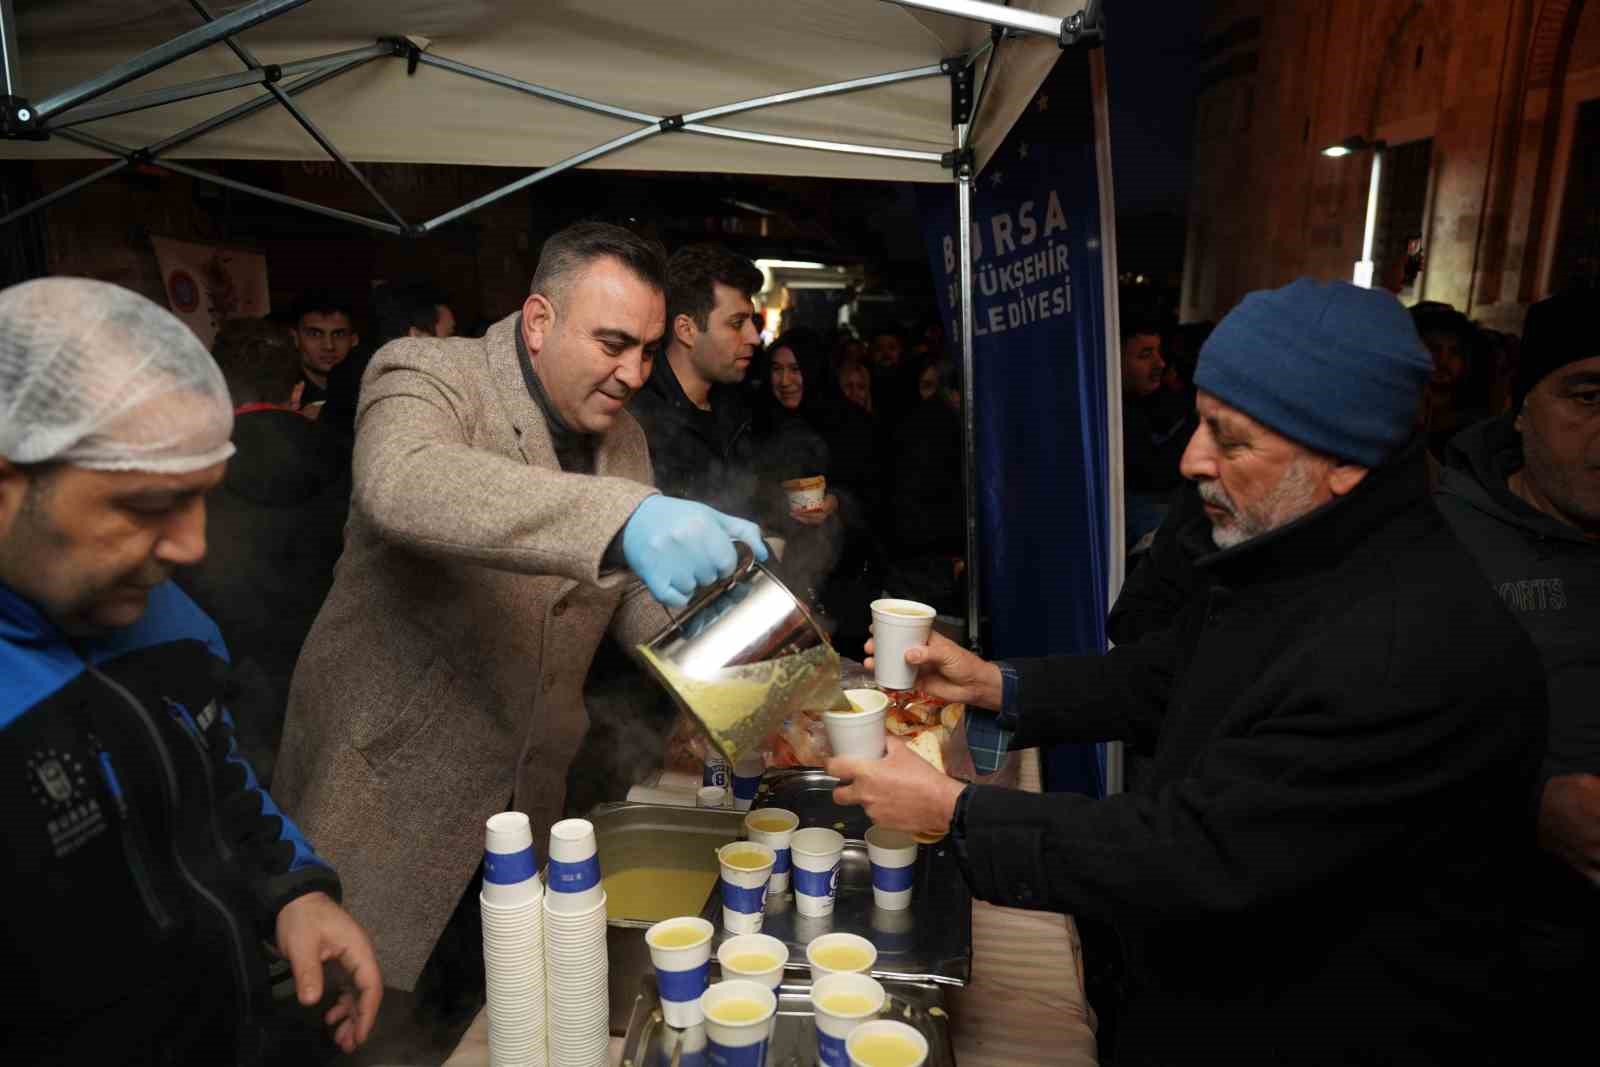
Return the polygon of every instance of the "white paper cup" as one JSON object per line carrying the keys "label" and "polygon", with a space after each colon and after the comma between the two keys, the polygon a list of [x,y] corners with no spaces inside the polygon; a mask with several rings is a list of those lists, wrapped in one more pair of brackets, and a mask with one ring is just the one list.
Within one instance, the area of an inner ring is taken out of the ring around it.
{"label": "white paper cup", "polygon": [[882,691],[873,689],[854,689],[845,691],[845,695],[856,710],[849,712],[828,711],[823,714],[825,729],[833,755],[873,759],[882,758],[886,750],[885,738],[886,734],[885,720],[889,699]]}
{"label": "white paper cup", "polygon": [[904,655],[909,648],[927,643],[936,612],[931,606],[914,601],[886,598],[873,601],[871,607],[875,647],[874,656],[875,663],[874,676],[878,685],[886,689],[903,690],[915,688],[917,670],[905,662]]}
{"label": "white paper cup", "polygon": [[731,789],[735,810],[747,811],[751,808],[765,770],[765,762],[759,753],[741,759],[733,765],[731,772]]}
{"label": "white paper cup", "polygon": [[[723,905],[724,927],[728,932],[737,934],[758,933],[762,925],[770,876],[776,857],[773,849],[763,844],[752,842],[736,842],[717,849],[721,869],[720,884]],[[728,861],[729,856],[754,849],[764,857],[765,865],[755,869],[733,866]]]}
{"label": "white paper cup", "polygon": [[814,510],[823,506],[826,495],[826,478],[820,475],[788,480],[781,483],[786,495],[791,513]]}
{"label": "white paper cup", "polygon": [[[658,922],[647,931],[645,937],[655,970],[663,1017],[669,1026],[680,1028],[694,1026],[703,1020],[698,1000],[709,986],[709,962],[714,929],[711,923],[698,917],[679,917]],[[663,947],[657,942],[666,934],[687,929],[696,936],[695,943],[680,947]]]}
{"label": "white paper cup", "polygon": [[721,808],[726,806],[727,790],[724,786],[716,785],[701,786],[697,791],[697,806],[703,808]]}
{"label": "white paper cup", "polygon": [[919,847],[910,834],[874,826],[866,834],[875,904],[877,908],[889,911],[903,910],[910,906]]}
{"label": "white paper cup", "polygon": [[586,913],[604,898],[594,828],[591,823],[583,819],[567,819],[552,825],[550,835],[549,861],[546,870],[547,905],[554,911],[572,913]]}
{"label": "white paper cup", "polygon": [[801,916],[816,918],[832,915],[836,897],[844,840],[841,834],[829,828],[813,827],[797,831],[791,838],[792,876],[797,910]]}
{"label": "white paper cup", "polygon": [[875,1060],[862,1058],[859,1050],[862,1044],[881,1037],[895,1038],[910,1045],[917,1056],[910,1067],[921,1067],[926,1061],[929,1049],[928,1041],[918,1030],[904,1023],[892,1020],[874,1020],[858,1025],[846,1041],[850,1067],[881,1067]]}
{"label": "white paper cup", "polygon": [[499,813],[486,819],[485,854],[483,864],[483,899],[492,905],[516,906],[538,899],[543,894],[543,886],[539,879],[537,858],[533,846],[530,822],[526,813],[513,811]]}
{"label": "white paper cup", "polygon": [[[811,995],[817,1032],[819,1062],[826,1067],[848,1067],[847,1039],[857,1027],[875,1018],[883,1009],[887,996],[880,983],[865,974],[828,974],[813,983]],[[858,1011],[829,1010],[830,998],[840,995],[864,998],[867,1006]]]}
{"label": "white paper cup", "polygon": [[[744,829],[748,840],[768,846],[776,854],[768,889],[769,897],[786,892],[789,887],[792,864],[790,845],[799,823],[799,816],[790,810],[775,808],[764,808],[752,812],[744,818]],[[786,829],[773,831],[757,829],[751,821],[776,821],[782,818]]]}
{"label": "white paper cup", "polygon": [[[751,934],[731,937],[724,941],[717,951],[717,958],[724,978],[754,981],[774,990],[780,986],[789,954],[788,946],[782,941],[767,934]],[[771,961],[771,965],[756,969],[739,966],[742,957],[763,957]]]}
{"label": "white paper cup", "polygon": [[[774,992],[759,983],[743,980],[727,980],[711,986],[703,996],[701,1001],[708,1041],[708,1060],[719,1067],[763,1067],[777,1004]],[[727,1000],[755,1000],[762,1010],[756,1019],[735,1022],[719,1019],[718,1006]]]}
{"label": "white paper cup", "polygon": [[[816,938],[807,944],[806,956],[814,983],[827,975],[845,973],[868,974],[876,962],[878,949],[868,940],[858,935],[835,931]],[[832,967],[818,958],[831,949],[852,949],[864,962],[848,968]]]}

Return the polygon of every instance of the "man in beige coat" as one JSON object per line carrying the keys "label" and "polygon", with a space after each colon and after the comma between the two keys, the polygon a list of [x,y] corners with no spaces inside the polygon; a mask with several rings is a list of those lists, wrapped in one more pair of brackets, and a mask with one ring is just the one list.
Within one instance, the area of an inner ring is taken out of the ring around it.
{"label": "man in beige coat", "polygon": [[660,602],[681,607],[694,589],[732,571],[736,538],[765,558],[758,528],[696,504],[654,494],[645,436],[622,407],[648,376],[664,332],[664,256],[660,247],[617,227],[583,223],[546,242],[527,303],[479,340],[400,339],[382,348],[365,375],[358,416],[351,515],[334,585],[305,643],[292,684],[274,793],[343,873],[346,905],[371,931],[389,984],[410,990],[481,859],[483,819],[510,804],[530,815],[539,846],[562,811],[567,770],[588,725],[581,689],[594,652],[608,630],[629,649],[669,621]]}

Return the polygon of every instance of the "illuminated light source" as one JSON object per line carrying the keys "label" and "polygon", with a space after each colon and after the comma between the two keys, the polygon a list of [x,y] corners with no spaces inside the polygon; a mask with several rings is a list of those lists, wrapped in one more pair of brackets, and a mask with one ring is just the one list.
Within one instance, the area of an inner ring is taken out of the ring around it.
{"label": "illuminated light source", "polygon": [[1375,148],[1377,145],[1358,135],[1349,137],[1338,143],[1321,149],[1321,154],[1326,157],[1333,158],[1341,158],[1359,152]]}
{"label": "illuminated light source", "polygon": [[754,262],[759,269],[819,270],[828,270],[828,265],[817,262],[784,260],[778,259],[759,259]]}
{"label": "illuminated light source", "polygon": [[1332,158],[1340,158],[1359,152],[1369,151],[1373,154],[1363,235],[1362,257],[1354,264],[1353,283],[1364,288],[1372,288],[1376,266],[1373,260],[1375,232],[1379,204],[1384,154],[1387,146],[1382,140],[1372,141],[1358,135],[1322,149],[1322,155]]}

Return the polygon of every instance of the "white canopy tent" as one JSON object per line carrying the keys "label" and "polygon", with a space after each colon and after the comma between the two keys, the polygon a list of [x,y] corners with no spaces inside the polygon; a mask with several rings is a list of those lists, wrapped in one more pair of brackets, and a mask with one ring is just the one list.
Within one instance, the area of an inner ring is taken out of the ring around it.
{"label": "white canopy tent", "polygon": [[[1,226],[136,162],[150,164],[399,236],[430,232],[481,206],[574,166],[673,171],[712,171],[954,183],[964,252],[970,237],[971,179],[1002,141],[1065,45],[1099,33],[1099,0],[623,0],[256,0],[244,4],[202,0],[0,0],[0,156],[13,159],[112,158],[108,166],[0,219]],[[428,220],[402,219],[359,172],[359,161],[496,165],[534,169],[484,198]],[[183,162],[198,159],[314,159],[327,154],[348,168],[373,197],[373,214],[361,216],[246,185]],[[979,621],[973,405],[970,390],[966,412],[969,582],[968,631],[975,644]],[[971,315],[961,316],[965,382],[973,383]],[[1117,454],[1118,374],[1108,374],[1114,458]],[[960,256],[962,305],[970,309],[971,255]],[[1109,201],[1109,163],[1101,114],[1102,183]],[[1107,278],[1115,279],[1114,242],[1105,241]],[[1115,295],[1108,296],[1108,326],[1115,337]],[[1121,535],[1112,529],[1113,557],[1120,560]]]}

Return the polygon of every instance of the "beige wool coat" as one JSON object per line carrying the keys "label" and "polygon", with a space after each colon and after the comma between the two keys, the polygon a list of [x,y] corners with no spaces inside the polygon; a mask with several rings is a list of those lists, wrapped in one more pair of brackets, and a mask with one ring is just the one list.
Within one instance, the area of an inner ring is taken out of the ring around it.
{"label": "beige wool coat", "polygon": [[482,856],[484,819],[511,802],[530,816],[541,861],[551,823],[561,817],[567,769],[588,726],[581,690],[595,650],[608,629],[629,649],[667,624],[667,614],[630,572],[602,570],[607,548],[640,502],[653,492],[646,440],[637,423],[624,412],[599,444],[596,476],[562,473],[544,416],[528,392],[518,362],[516,314],[494,325],[484,339],[401,339],[379,350],[364,380],[357,424],[352,508],[334,584],[297,660],[273,795],[341,874],[347,908],[373,937],[386,984],[410,990]]}

